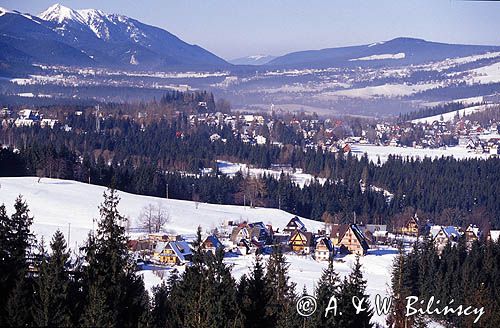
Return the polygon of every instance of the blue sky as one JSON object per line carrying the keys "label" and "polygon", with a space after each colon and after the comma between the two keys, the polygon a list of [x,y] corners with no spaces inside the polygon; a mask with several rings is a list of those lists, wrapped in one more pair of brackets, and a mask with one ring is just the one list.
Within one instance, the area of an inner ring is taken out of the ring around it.
{"label": "blue sky", "polygon": [[[145,23],[164,28],[189,43],[197,44],[226,59],[256,54],[266,54],[279,55],[294,51],[370,43],[402,36],[416,37],[434,41],[457,43],[500,45],[500,1],[414,0],[214,0],[104,0],[59,0],[58,2],[73,9],[94,8],[110,13],[120,13],[137,19]],[[37,0],[0,0],[0,6],[25,12],[37,14],[52,5],[55,1]]]}

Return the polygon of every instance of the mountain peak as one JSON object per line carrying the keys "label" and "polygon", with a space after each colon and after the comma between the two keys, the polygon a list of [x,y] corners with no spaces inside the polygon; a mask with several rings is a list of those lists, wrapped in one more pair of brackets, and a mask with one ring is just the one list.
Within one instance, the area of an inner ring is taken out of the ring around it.
{"label": "mountain peak", "polygon": [[64,6],[58,3],[56,3],[43,12],[38,15],[38,17],[44,20],[53,22],[62,23],[65,21],[75,21],[79,23],[85,24],[84,18],[76,11],[70,8]]}
{"label": "mountain peak", "polygon": [[7,13],[11,13],[13,12],[5,8],[1,7],[0,8],[0,16],[2,16],[6,14]]}

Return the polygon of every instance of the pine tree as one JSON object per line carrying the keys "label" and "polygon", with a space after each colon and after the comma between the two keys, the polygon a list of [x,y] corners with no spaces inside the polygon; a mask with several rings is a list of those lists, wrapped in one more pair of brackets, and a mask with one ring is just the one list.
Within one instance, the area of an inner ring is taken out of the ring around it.
{"label": "pine tree", "polygon": [[[88,266],[85,273],[85,281],[88,286],[87,301],[83,321],[85,325],[94,322],[110,322],[114,325],[121,327],[133,327],[147,324],[148,319],[147,314],[149,307],[149,300],[144,287],[142,276],[135,276],[134,268],[128,255],[127,244],[127,239],[125,235],[125,226],[126,218],[121,215],[118,210],[119,197],[113,188],[104,193],[104,201],[99,207],[101,218],[99,222],[96,236],[89,235],[89,239],[86,246]],[[95,304],[104,304],[101,308],[96,308]]]}
{"label": "pine tree", "polygon": [[338,274],[333,267],[333,259],[330,258],[327,268],[324,269],[315,289],[315,294],[317,302],[317,311],[314,315],[313,320],[313,327],[334,327],[337,323],[336,317],[332,311],[329,312],[327,317],[325,317],[325,311],[328,307],[332,297],[339,298],[340,279]]}
{"label": "pine tree", "polygon": [[[368,328],[373,326],[369,323],[373,315],[373,309],[372,309],[366,293],[366,281],[363,277],[359,256],[357,256],[354,266],[349,276],[344,279],[341,286],[341,294],[339,302],[340,305],[339,310],[343,315],[338,316],[339,322],[338,321],[339,327],[354,328]],[[358,303],[360,299],[365,301],[362,304],[364,310],[356,315],[356,310],[352,304],[355,297]]]}
{"label": "pine tree", "polygon": [[275,246],[271,255],[268,259],[266,277],[267,285],[271,293],[271,303],[268,312],[277,327],[289,327],[293,324],[298,322],[295,307],[296,296],[295,291],[295,283],[290,282],[288,271],[289,264],[287,263],[284,255],[280,247]]}
{"label": "pine tree", "polygon": [[28,324],[30,320],[31,294],[30,288],[31,283],[27,279],[26,274],[28,267],[29,256],[33,243],[33,236],[30,231],[33,218],[29,214],[28,204],[19,196],[16,200],[14,206],[15,211],[9,219],[6,213],[5,206],[0,206],[0,244],[2,255],[0,262],[1,290],[3,297],[0,297],[0,325],[24,325]]}
{"label": "pine tree", "polygon": [[33,315],[35,325],[42,327],[65,327],[70,325],[70,313],[68,305],[68,295],[69,277],[65,266],[69,258],[69,254],[67,251],[64,236],[58,229],[53,237],[50,247],[51,247],[52,253],[48,262],[42,246],[42,260],[39,271],[39,275],[35,283]]}
{"label": "pine tree", "polygon": [[252,270],[248,275],[244,275],[241,279],[238,286],[238,297],[240,309],[242,316],[243,326],[248,328],[273,327],[273,321],[268,312],[269,310],[271,299],[271,294],[267,286],[268,286],[261,257],[260,255],[256,255]]}

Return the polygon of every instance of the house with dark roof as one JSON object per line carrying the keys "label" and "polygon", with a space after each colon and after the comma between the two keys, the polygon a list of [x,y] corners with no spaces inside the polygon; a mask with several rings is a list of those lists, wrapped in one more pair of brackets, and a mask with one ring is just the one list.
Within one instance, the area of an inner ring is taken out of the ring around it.
{"label": "house with dark roof", "polygon": [[365,236],[356,224],[350,224],[345,232],[340,239],[339,244],[341,253],[350,253],[360,255],[365,255],[369,248],[369,246]]}
{"label": "house with dark roof", "polygon": [[297,230],[301,231],[302,232],[306,232],[307,230],[303,222],[296,216],[290,220],[283,230],[284,233],[287,233],[291,235]]}
{"label": "house with dark roof", "polygon": [[300,230],[295,230],[295,231],[290,238],[289,242],[290,248],[291,246],[292,251],[298,254],[308,254],[310,253],[313,246],[313,234],[310,232],[304,232]]}
{"label": "house with dark roof", "polygon": [[159,242],[156,247],[154,254],[154,258],[158,260],[161,264],[175,265],[179,265],[189,263],[192,259],[192,251],[190,246],[188,242],[184,241],[171,241],[169,242]]}
{"label": "house with dark roof", "polygon": [[314,258],[315,256],[316,261],[329,261],[332,257],[334,252],[334,248],[332,243],[330,239],[325,237],[322,237],[317,241],[314,253]]}
{"label": "house with dark roof", "polygon": [[206,238],[202,243],[202,249],[207,252],[210,252],[215,255],[218,249],[223,249],[224,247],[216,235],[210,235],[206,237]]}

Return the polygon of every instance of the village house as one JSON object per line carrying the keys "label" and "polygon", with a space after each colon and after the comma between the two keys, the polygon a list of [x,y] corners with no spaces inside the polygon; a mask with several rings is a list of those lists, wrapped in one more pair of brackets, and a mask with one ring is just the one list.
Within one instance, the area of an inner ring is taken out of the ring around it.
{"label": "village house", "polygon": [[337,245],[347,230],[348,230],[349,226],[348,224],[333,224],[331,225],[330,226],[330,239],[333,245]]}
{"label": "village house", "polygon": [[409,219],[406,223],[398,229],[400,234],[411,236],[418,236],[419,231],[419,227],[418,223],[419,221],[417,215],[415,214],[414,216]]}
{"label": "village house", "polygon": [[316,261],[327,261],[331,259],[334,253],[334,248],[330,239],[324,237],[319,239],[316,245],[314,254]]}
{"label": "village house", "polygon": [[434,244],[438,253],[441,254],[444,249],[448,243],[452,243],[452,247],[457,242],[461,235],[458,228],[451,226],[432,226],[430,229],[430,235],[434,242]]}
{"label": "village house", "polygon": [[297,230],[302,232],[306,232],[307,230],[303,222],[296,216],[290,220],[283,230],[284,233],[287,233],[291,235]]}
{"label": "village house", "polygon": [[185,264],[191,261],[192,257],[192,251],[188,242],[184,241],[171,241],[169,242],[159,242],[156,247],[154,253],[153,258],[159,262],[163,264],[172,265],[180,265]]}
{"label": "village house", "polygon": [[365,255],[369,248],[369,246],[365,236],[356,224],[349,224],[348,228],[341,238],[338,244],[340,247],[340,253],[350,253],[358,255]]}
{"label": "village house", "polygon": [[296,230],[292,235],[290,238],[289,242],[290,248],[291,246],[292,251],[298,254],[309,254],[313,245],[313,234],[310,232],[304,232],[300,230]]}
{"label": "village house", "polygon": [[479,229],[477,226],[470,224],[465,231],[465,236],[466,240],[467,248],[470,249],[473,243],[478,240],[479,236]]}
{"label": "village house", "polygon": [[224,247],[216,235],[209,235],[202,243],[202,249],[207,252],[209,252],[215,255],[218,249],[223,249]]}
{"label": "village house", "polygon": [[388,236],[387,225],[377,224],[368,224],[363,227],[359,227],[363,232],[368,241],[372,244],[384,244],[388,241]]}

